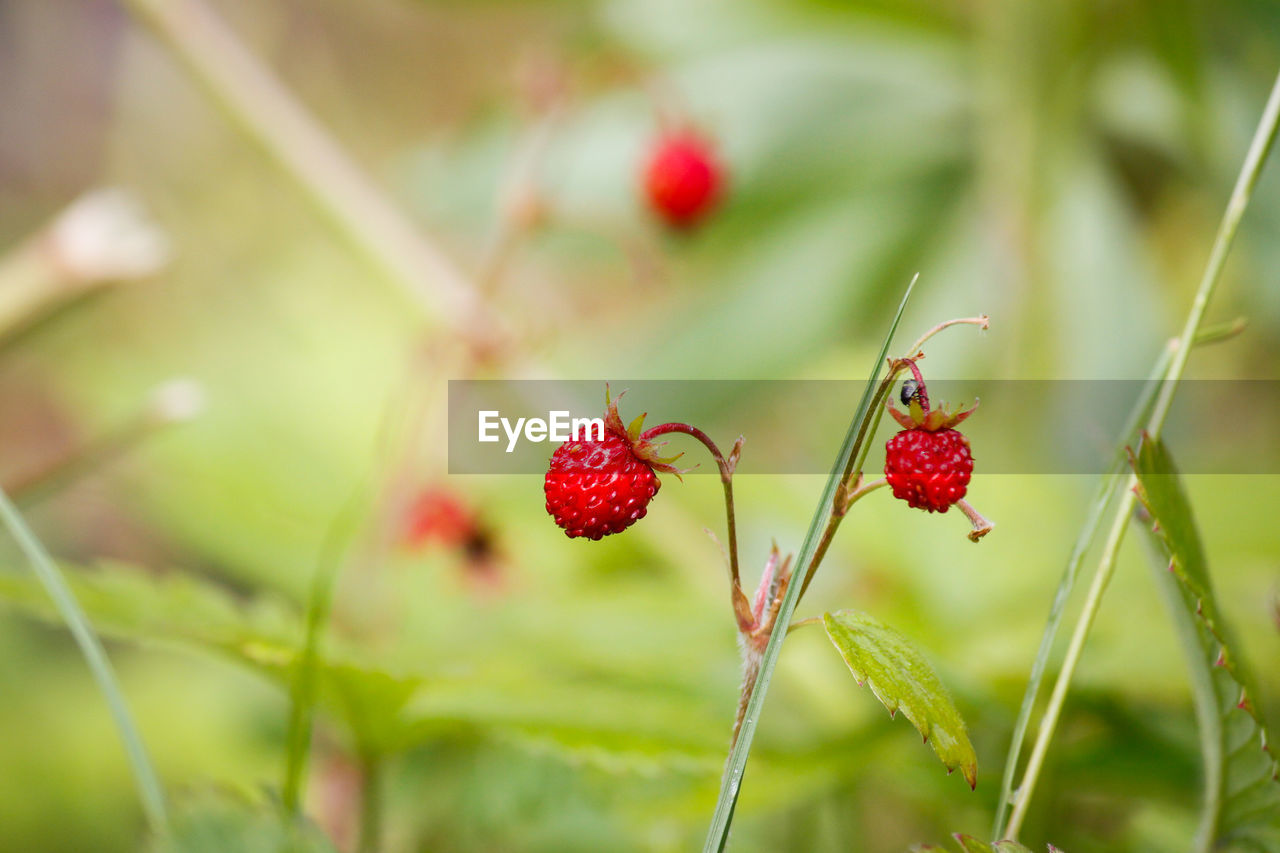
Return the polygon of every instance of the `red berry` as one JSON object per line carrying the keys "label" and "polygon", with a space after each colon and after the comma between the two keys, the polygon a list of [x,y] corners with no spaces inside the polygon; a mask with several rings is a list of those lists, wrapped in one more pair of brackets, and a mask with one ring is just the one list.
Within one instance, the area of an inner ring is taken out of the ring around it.
{"label": "red berry", "polygon": [[651,464],[637,456],[628,437],[607,430],[602,441],[568,441],[553,453],[544,484],[547,510],[570,538],[585,537],[595,540],[624,530],[646,514],[648,505],[660,487],[660,482]]}
{"label": "red berry", "polygon": [[438,487],[432,487],[424,490],[417,496],[406,512],[403,534],[403,542],[410,547],[420,547],[433,542],[449,547],[461,546],[476,536],[478,525],[476,516],[459,497],[449,490]]}
{"label": "red berry", "polygon": [[956,502],[964,498],[973,470],[973,460],[968,439],[958,431],[950,428],[931,431],[922,427],[901,430],[886,443],[885,475],[895,497],[907,501],[911,507],[925,509],[931,512],[945,512]]}
{"label": "red berry", "polygon": [[900,398],[909,408],[905,414],[888,402],[887,408],[892,417],[904,428],[886,443],[885,475],[895,497],[907,501],[911,507],[925,509],[931,512],[945,512],[954,504],[964,498],[973,470],[973,460],[968,439],[954,428],[973,412],[973,408],[953,413],[945,406],[931,407],[924,381],[914,359],[905,359],[914,377],[903,383]]}
{"label": "red berry", "polygon": [[651,207],[662,219],[674,228],[688,228],[698,223],[708,214],[718,201],[724,181],[724,169],[707,141],[687,130],[660,138],[653,150],[644,172],[644,188]]}

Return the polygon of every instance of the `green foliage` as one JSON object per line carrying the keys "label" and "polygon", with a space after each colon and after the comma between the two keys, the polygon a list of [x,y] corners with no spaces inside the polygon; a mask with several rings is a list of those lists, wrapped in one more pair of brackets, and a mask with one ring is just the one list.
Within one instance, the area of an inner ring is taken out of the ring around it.
{"label": "green foliage", "polygon": [[1162,442],[1145,437],[1132,463],[1139,480],[1139,496],[1152,518],[1152,532],[1168,562],[1168,570],[1156,574],[1187,656],[1196,703],[1204,767],[1204,805],[1196,850],[1239,849],[1280,852],[1280,781],[1257,704],[1257,693],[1240,660],[1240,651],[1217,605],[1205,553],[1178,470]]}
{"label": "green foliage", "polygon": [[[962,853],[1032,853],[1031,849],[1012,841],[1004,840],[992,843],[983,842],[971,836],[956,833],[953,837]],[[918,845],[912,848],[913,853],[926,853],[926,851],[944,851],[948,849],[932,845]],[[1058,848],[1047,844],[1048,853],[1061,853]]]}
{"label": "green foliage", "polygon": [[281,811],[264,804],[257,804],[226,794],[205,793],[189,798],[175,814],[171,831],[151,844],[150,853],[292,853],[336,853],[337,849],[319,828],[304,819],[287,816]]}
{"label": "green foliage", "polygon": [[866,684],[893,716],[900,710],[932,747],[949,772],[959,769],[971,788],[976,786],[977,758],[965,725],[950,695],[926,660],[910,641],[898,632],[863,613],[846,610],[824,614],[823,623],[829,637],[859,684]]}

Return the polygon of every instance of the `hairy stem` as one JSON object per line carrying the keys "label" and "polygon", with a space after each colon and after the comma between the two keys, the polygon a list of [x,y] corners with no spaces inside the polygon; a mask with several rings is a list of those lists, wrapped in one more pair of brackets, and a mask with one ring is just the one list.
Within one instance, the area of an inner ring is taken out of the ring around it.
{"label": "hairy stem", "polygon": [[741,587],[735,511],[732,480],[743,440],[740,436],[729,457],[725,457],[713,440],[700,429],[684,423],[668,423],[653,427],[643,432],[639,438],[644,441],[669,433],[683,433],[696,439],[706,447],[716,461],[723,487],[727,521],[727,531],[732,603],[741,630],[752,621],[750,603]]}

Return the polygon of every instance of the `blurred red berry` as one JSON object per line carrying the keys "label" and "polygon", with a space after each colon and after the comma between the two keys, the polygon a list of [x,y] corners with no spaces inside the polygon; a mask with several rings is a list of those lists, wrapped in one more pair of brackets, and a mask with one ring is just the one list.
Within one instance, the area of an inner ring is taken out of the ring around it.
{"label": "blurred red berry", "polygon": [[475,513],[452,492],[438,487],[427,489],[420,493],[408,509],[403,537],[405,544],[414,547],[422,547],[429,544],[437,544],[447,547],[461,547],[477,537],[478,525]]}
{"label": "blurred red berry", "polygon": [[646,197],[653,211],[670,226],[682,229],[692,227],[705,218],[719,201],[725,180],[724,168],[710,144],[703,138],[687,130],[661,137],[652,150],[644,171],[643,180]]}

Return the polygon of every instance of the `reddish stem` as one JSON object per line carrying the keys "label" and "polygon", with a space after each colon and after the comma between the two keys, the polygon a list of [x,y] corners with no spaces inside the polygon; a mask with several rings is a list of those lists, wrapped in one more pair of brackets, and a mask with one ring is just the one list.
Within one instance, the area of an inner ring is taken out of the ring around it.
{"label": "reddish stem", "polygon": [[748,631],[754,620],[750,603],[741,588],[732,479],[737,460],[735,452],[731,461],[726,458],[712,439],[699,429],[684,423],[667,423],[655,426],[643,432],[638,439],[648,441],[658,436],[677,432],[686,434],[700,441],[709,451],[717,463],[725,495],[732,604],[741,631]]}

